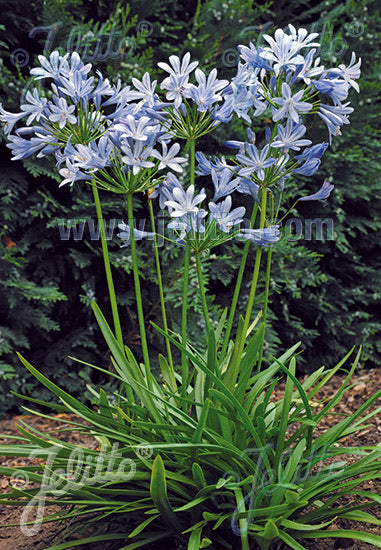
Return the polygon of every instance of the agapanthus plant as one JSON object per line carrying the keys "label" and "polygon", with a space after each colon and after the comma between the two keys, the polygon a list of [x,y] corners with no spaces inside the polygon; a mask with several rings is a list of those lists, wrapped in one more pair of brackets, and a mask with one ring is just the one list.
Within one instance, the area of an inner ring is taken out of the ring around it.
{"label": "agapanthus plant", "polygon": [[[344,448],[339,440],[362,429],[379,409],[362,416],[381,394],[381,389],[354,413],[321,434],[314,432],[323,418],[342,398],[359,359],[357,355],[341,389],[318,410],[310,405],[317,393],[350,358],[352,351],[332,369],[321,368],[301,384],[296,377],[297,344],[266,367],[262,367],[272,252],[281,236],[282,197],[285,186],[291,186],[299,174],[310,176],[317,172],[328,143],[314,143],[309,131],[311,119],[325,122],[330,139],[340,133],[352,109],[346,101],[351,86],[358,92],[359,63],[353,54],[350,65],[325,70],[317,56],[317,34],[289,26],[288,32],[278,29],[273,37],[265,35],[266,47],[238,46],[242,60],[232,81],[218,80],[215,68],[207,76],[186,53],[182,59],[174,56],[159,65],[167,74],[158,87],[147,72],[140,81],[132,78],[132,87],[112,84],[100,74],[89,77],[91,65],[84,65],[77,54],[40,56],[41,67],[31,70],[36,79],[51,79],[51,91],[44,97],[36,89],[28,93],[19,113],[13,115],[0,106],[0,120],[4,122],[14,159],[54,154],[64,184],[92,186],[98,216],[114,323],[113,331],[94,300],[92,308],[109,348],[114,372],[110,373],[121,385],[114,396],[92,389],[97,406],[89,408],[49,381],[22,357],[23,364],[63,402],[57,410],[75,412],[87,425],[73,424],[102,443],[99,451],[64,443],[24,424],[20,429],[27,445],[0,445],[0,452],[8,456],[38,456],[47,462],[30,465],[27,476],[41,487],[12,491],[0,503],[38,506],[39,511],[47,505],[75,506],[74,510],[53,517],[105,519],[123,514],[122,530],[83,539],[82,544],[106,540],[121,540],[122,549],[142,548],[166,539],[192,550],[209,547],[249,550],[255,544],[265,550],[281,541],[296,550],[303,550],[303,538],[344,537],[363,540],[381,548],[381,537],[364,532],[327,529],[339,517],[380,524],[368,510],[379,501],[379,495],[359,489],[361,482],[379,477],[381,450],[371,447]],[[130,246],[144,363],[139,364],[123,340],[109,261],[98,189],[119,194],[127,207],[127,222],[119,224],[121,246]],[[231,239],[243,240],[242,258],[230,311],[225,310],[215,327],[210,319],[203,270],[204,253]],[[161,380],[151,374],[135,241],[146,238],[153,241],[162,314],[162,327],[153,325],[166,342],[167,356],[159,355]],[[169,239],[184,255],[181,331],[178,335],[167,326],[164,289],[154,213],[157,206],[166,212]],[[236,153],[228,157],[208,157],[197,149],[197,139],[237,115],[250,125],[253,117],[266,117],[266,129],[262,134],[247,128],[247,141],[230,140],[225,144]],[[190,265],[195,262],[205,325],[205,343],[191,342],[187,330]],[[248,252],[255,245],[255,256],[249,300],[231,338]],[[139,229],[134,225],[133,194],[147,193],[152,227]],[[263,249],[267,254],[264,308],[252,320]],[[327,199],[334,186],[326,180],[318,191],[303,197],[296,190],[294,202]],[[284,399],[270,399],[282,373],[287,377]],[[359,461],[350,464],[336,459],[338,455],[360,455]],[[247,196],[246,207],[234,205],[239,193]],[[357,503],[340,500],[350,494],[362,497]],[[181,365],[171,356],[173,346],[181,353]],[[0,467],[0,474],[15,474],[15,468]],[[196,174],[203,180],[204,188],[196,189]],[[79,546],[78,540],[63,547]]]}

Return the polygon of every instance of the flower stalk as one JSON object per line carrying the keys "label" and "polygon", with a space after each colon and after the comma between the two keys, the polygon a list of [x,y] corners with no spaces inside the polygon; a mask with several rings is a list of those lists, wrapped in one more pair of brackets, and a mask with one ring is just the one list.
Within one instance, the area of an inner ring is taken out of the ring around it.
{"label": "flower stalk", "polygon": [[[242,353],[248,329],[250,324],[250,320],[254,304],[259,275],[262,253],[262,247],[258,246],[256,250],[255,262],[254,267],[249,297],[244,320],[243,329],[243,337],[241,341],[241,353]],[[259,229],[263,229],[265,225],[267,202],[267,187],[262,187],[261,195],[260,218],[260,222]]]}
{"label": "flower stalk", "polygon": [[[153,237],[153,244],[154,248],[155,258],[157,277],[157,282],[159,290],[163,327],[166,335],[168,335],[168,327],[166,311],[164,294],[160,262],[157,239],[155,228],[155,222],[153,208],[151,198],[148,201],[149,204],[150,218],[152,230],[154,234]],[[166,338],[166,347],[168,358],[168,362],[173,372],[174,370],[173,359],[171,349],[170,342],[168,338]]]}
{"label": "flower stalk", "polygon": [[[246,241],[243,249],[239,271],[237,277],[236,283],[231,306],[227,323],[227,326],[222,347],[221,354],[221,359],[225,356],[227,349],[232,328],[235,314],[240,292],[243,276],[245,270],[247,258],[249,251],[250,246],[250,242]],[[252,213],[250,223],[250,228],[254,228],[255,220],[257,215],[258,207],[258,203],[255,203]]]}
{"label": "flower stalk", "polygon": [[152,389],[152,376],[150,366],[150,362],[148,350],[144,316],[141,292],[139,272],[137,253],[134,233],[133,212],[133,193],[127,193],[126,198],[127,204],[128,224],[130,231],[130,241],[133,270],[134,281],[136,301],[142,349],[144,362],[146,370],[146,377],[149,388]]}
{"label": "flower stalk", "polygon": [[115,334],[119,344],[123,349],[123,339],[115,291],[112,274],[105,229],[100,198],[96,185],[91,185],[96,209],[98,224],[100,229],[101,243],[103,256],[106,275],[109,295],[111,306]]}
{"label": "flower stalk", "polygon": [[261,372],[261,368],[263,356],[263,350],[264,346],[267,316],[269,296],[270,276],[271,272],[272,250],[271,247],[267,252],[267,265],[266,269],[265,290],[264,298],[263,315],[263,321],[264,329],[263,331],[262,342],[259,348],[259,356],[257,368],[257,373]]}

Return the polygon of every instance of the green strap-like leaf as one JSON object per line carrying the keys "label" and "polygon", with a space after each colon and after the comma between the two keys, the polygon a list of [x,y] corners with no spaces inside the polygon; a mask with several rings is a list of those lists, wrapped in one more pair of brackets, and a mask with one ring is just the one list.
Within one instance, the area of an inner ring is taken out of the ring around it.
{"label": "green strap-like leaf", "polygon": [[298,542],[287,533],[281,530],[279,532],[279,538],[288,545],[291,549],[296,550],[308,550]]}
{"label": "green strap-like leaf", "polygon": [[159,359],[159,363],[163,377],[163,378],[165,382],[168,386],[169,390],[174,393],[177,391],[177,385],[175,376],[173,370],[169,364],[166,358],[161,354],[160,353],[158,357]]}
{"label": "green strap-like leaf", "polygon": [[136,536],[142,532],[148,525],[156,519],[160,517],[160,514],[157,514],[145,520],[136,527],[127,537],[132,538]]}
{"label": "green strap-like leaf", "polygon": [[167,488],[165,471],[165,467],[162,458],[158,454],[154,461],[151,474],[150,493],[154,503],[157,509],[163,517],[166,522],[173,528],[178,531],[181,531],[179,520],[173,510],[167,496]]}
{"label": "green strap-like leaf", "polygon": [[[277,473],[278,468],[285,442],[291,403],[293,387],[293,381],[291,375],[295,375],[296,362],[294,356],[290,362],[289,370],[286,370],[287,378],[284,397],[283,398],[283,403],[280,420],[279,434],[277,440],[276,447],[276,451],[274,461],[274,469]],[[277,504],[280,502],[275,502],[272,498],[271,504]]]}
{"label": "green strap-like leaf", "polygon": [[[151,397],[146,390],[148,387],[147,383],[131,351],[126,345],[124,351],[115,337],[101,311],[97,304],[93,301],[91,305],[101,331],[106,342],[115,360],[115,366],[119,373],[124,379],[128,385],[132,387],[141,400],[145,407],[149,412],[151,416],[155,421],[160,423],[163,419]],[[138,381],[139,387],[134,383]]]}
{"label": "green strap-like leaf", "polygon": [[268,520],[265,525],[265,528],[263,533],[263,537],[267,540],[271,540],[275,539],[279,536],[279,532],[278,528],[275,523],[271,520]]}
{"label": "green strap-like leaf", "polygon": [[199,550],[200,548],[201,541],[202,527],[199,527],[191,532],[191,533],[187,547],[187,550]]}
{"label": "green strap-like leaf", "polygon": [[324,532],[318,531],[313,531],[308,533],[298,534],[304,538],[347,538],[353,540],[360,540],[373,545],[378,548],[381,548],[381,536],[354,530],[328,530]]}
{"label": "green strap-like leaf", "polygon": [[260,347],[262,343],[265,327],[263,323],[253,337],[250,340],[246,347],[244,355],[240,362],[239,375],[239,379],[236,390],[234,391],[235,395],[239,402],[243,403],[244,397],[248,387],[248,382],[250,378],[257,359]]}
{"label": "green strap-like leaf", "polygon": [[196,484],[197,488],[200,490],[207,486],[207,483],[202,469],[200,465],[196,462],[195,461],[192,465],[192,469],[193,479]]}

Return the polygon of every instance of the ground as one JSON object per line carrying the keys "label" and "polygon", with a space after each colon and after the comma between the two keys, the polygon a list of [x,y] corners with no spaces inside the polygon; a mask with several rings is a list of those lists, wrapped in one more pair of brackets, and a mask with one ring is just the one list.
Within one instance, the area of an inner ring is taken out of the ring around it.
{"label": "ground", "polygon": [[[20,528],[20,516],[22,512],[19,507],[5,506],[0,506],[0,550],[43,550],[62,541],[62,527],[53,523],[45,524],[35,536],[25,536]],[[352,379],[353,386],[345,395],[343,399],[335,409],[336,413],[347,413],[356,411],[364,401],[378,390],[381,385],[381,369],[361,370]],[[7,442],[1,435],[6,434],[18,435],[17,424],[21,419],[42,431],[52,430],[56,427],[57,422],[50,420],[32,416],[18,416],[0,419],[0,444]],[[309,550],[372,550],[373,545],[347,539],[330,539],[328,540],[307,540],[302,543]],[[365,429],[357,435],[346,438],[343,442],[346,446],[367,445],[376,445],[381,443],[381,415],[371,418],[371,426]],[[346,520],[340,520],[332,528],[363,530],[376,534],[381,535],[381,526],[359,524]],[[331,397],[344,381],[344,375],[337,375],[319,394],[319,398]],[[85,550],[114,550],[124,545],[123,541],[118,543],[105,542],[79,547]],[[25,482],[22,478],[10,480],[0,476],[0,492],[6,492],[11,484],[22,487]],[[27,465],[29,459],[14,459],[0,456],[0,464],[4,466]],[[338,416],[329,416],[320,426],[320,431],[338,421]],[[381,494],[381,481],[377,480],[368,484],[369,489],[373,492]],[[81,434],[68,432],[64,438],[78,444],[81,440]],[[381,505],[371,510],[381,521]],[[170,548],[168,544],[163,543],[163,548],[170,550],[175,550],[175,544]],[[61,419],[70,420],[70,415],[60,414]],[[96,442],[88,440],[87,445],[96,447]],[[277,550],[285,550],[286,546],[279,546]],[[281,396],[282,387],[278,391]],[[380,402],[373,406],[381,406]]]}

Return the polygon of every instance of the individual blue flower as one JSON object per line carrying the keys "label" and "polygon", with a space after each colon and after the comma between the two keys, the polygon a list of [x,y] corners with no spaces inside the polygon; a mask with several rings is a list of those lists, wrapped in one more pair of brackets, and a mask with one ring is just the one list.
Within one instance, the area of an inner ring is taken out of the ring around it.
{"label": "individual blue flower", "polygon": [[6,136],[11,133],[15,125],[20,121],[26,116],[26,112],[16,113],[12,113],[7,111],[3,108],[0,102],[0,120],[4,125],[4,132]]}
{"label": "individual blue flower", "polygon": [[317,158],[320,159],[325,152],[328,146],[328,143],[324,142],[313,145],[312,147],[305,148],[303,152],[300,154],[295,156],[295,159],[300,160],[298,161],[309,160],[313,158]]}
{"label": "individual blue flower", "polygon": [[167,90],[166,97],[168,101],[173,101],[175,109],[179,109],[184,97],[188,97],[189,83],[189,74],[198,66],[198,62],[190,62],[190,54],[188,51],[184,56],[181,63],[179,57],[173,55],[169,57],[170,65],[159,61],[158,66],[169,73],[169,77],[166,77],[161,84],[161,88]]}
{"label": "individual blue flower", "polygon": [[244,229],[237,237],[244,240],[249,240],[258,246],[267,247],[271,246],[280,239],[280,234],[279,225],[274,225],[269,227],[260,229]]}
{"label": "individual blue flower", "polygon": [[263,181],[265,178],[265,174],[264,170],[269,167],[273,165],[277,160],[269,156],[269,146],[267,143],[260,153],[255,145],[251,144],[247,148],[249,157],[242,154],[238,154],[236,158],[239,163],[245,165],[245,167],[240,169],[238,173],[240,176],[245,177],[249,176],[255,172],[259,180]]}
{"label": "individual blue flower", "polygon": [[225,102],[221,105],[216,105],[211,113],[210,118],[218,122],[227,123],[231,121],[233,114],[233,99],[229,96],[225,96]]}
{"label": "individual blue flower", "polygon": [[223,156],[219,158],[215,156],[214,158],[214,162],[212,161],[210,155],[208,160],[202,152],[196,152],[195,156],[198,163],[198,170],[196,173],[199,175],[210,175],[213,169],[218,173],[223,172],[226,168],[233,172],[238,170],[238,167],[234,165],[229,165],[226,161],[225,157]]}
{"label": "individual blue flower", "polygon": [[360,78],[361,73],[360,69],[361,63],[361,57],[356,64],[356,56],[354,52],[352,52],[351,61],[348,66],[341,64],[336,68],[329,70],[329,74],[336,75],[344,79],[347,84],[352,87],[358,92],[360,91],[358,85],[356,81]]}
{"label": "individual blue flower", "polygon": [[29,140],[25,139],[15,135],[10,135],[8,139],[10,143],[7,144],[7,147],[11,149],[13,156],[11,160],[18,160],[27,158],[38,151],[42,150],[46,145],[46,140],[41,137],[33,137]]}
{"label": "individual blue flower", "polygon": [[70,63],[68,62],[63,63],[61,70],[63,77],[67,78],[71,78],[74,73],[78,73],[81,74],[83,79],[86,79],[87,74],[88,74],[93,66],[89,63],[85,65],[78,53],[75,50],[70,57]]}
{"label": "individual blue flower", "polygon": [[[122,231],[117,236],[125,242],[125,244],[121,245],[121,248],[130,245],[131,234],[129,225],[124,223],[118,224],[118,228]],[[135,241],[140,240],[144,238],[152,239],[155,235],[155,233],[142,230],[140,230],[134,227],[133,232],[134,237]]]}
{"label": "individual blue flower", "polygon": [[[117,84],[112,87],[112,93],[109,98],[105,101],[103,101],[103,106],[118,105],[117,111],[119,111],[125,107],[128,102],[132,100],[133,95],[135,92],[131,90],[130,86],[124,86],[123,88],[121,82],[118,78]],[[96,94],[94,90],[93,95]],[[106,118],[109,118],[108,114]]]}
{"label": "individual blue flower", "polygon": [[209,204],[209,209],[211,213],[213,219],[215,219],[218,225],[223,232],[229,233],[231,228],[241,223],[245,214],[246,209],[243,207],[238,207],[231,211],[232,201],[230,194],[225,200],[218,204],[211,202]]}
{"label": "individual blue flower", "polygon": [[155,105],[159,99],[157,93],[156,95],[155,90],[157,83],[157,79],[151,83],[150,75],[147,71],[143,76],[141,83],[137,78],[132,78],[132,82],[134,86],[137,90],[136,92],[132,91],[129,97],[133,100],[139,99],[143,100],[138,105],[147,105],[151,107]]}
{"label": "individual blue flower", "polygon": [[168,201],[165,201],[166,206],[173,208],[174,210],[170,213],[171,217],[181,217],[188,214],[190,212],[196,212],[198,209],[197,205],[201,203],[206,197],[204,190],[202,189],[200,193],[194,196],[195,190],[195,186],[191,184],[186,191],[181,188],[175,187],[172,192],[172,199]]}
{"label": "individual blue flower", "polygon": [[21,105],[21,110],[25,112],[25,114],[30,114],[26,122],[27,125],[30,125],[34,120],[39,121],[42,115],[46,115],[47,109],[47,98],[39,96],[37,89],[33,89],[33,95],[28,91],[26,95],[26,101],[29,103]]}
{"label": "individual blue flower", "polygon": [[171,200],[172,196],[173,189],[176,187],[182,190],[182,187],[178,179],[173,173],[169,172],[164,180],[159,183],[149,195],[149,198],[152,199],[159,197],[159,205],[160,209],[164,209],[166,205],[165,204],[166,201]]}
{"label": "individual blue flower", "polygon": [[268,71],[272,71],[272,67],[261,54],[264,51],[262,47],[256,48],[251,41],[249,47],[241,45],[240,44],[237,48],[241,58],[247,63],[253,67],[261,69],[264,69]]}
{"label": "individual blue flower", "polygon": [[163,62],[159,62],[158,66],[167,72],[171,75],[176,76],[188,76],[198,65],[198,61],[190,63],[190,54],[188,51],[183,57],[181,64],[178,56],[172,55],[169,57],[170,65]]}
{"label": "individual blue flower", "polygon": [[335,103],[339,103],[345,100],[348,96],[349,86],[347,82],[338,78],[321,78],[318,80],[313,81],[313,87],[323,94],[327,94]]}
{"label": "individual blue flower", "polygon": [[121,148],[122,153],[124,153],[124,156],[122,156],[122,161],[130,168],[132,168],[133,175],[137,175],[141,168],[150,168],[154,167],[154,162],[146,160],[152,155],[152,147],[145,147],[142,141],[136,141],[132,148],[128,143],[124,143]]}
{"label": "individual blue flower", "polygon": [[232,181],[232,177],[236,174],[228,168],[218,171],[211,167],[211,174],[215,192],[213,199],[213,202],[215,202],[223,197],[231,194],[237,187],[241,179],[236,177]]}
{"label": "individual blue flower", "polygon": [[52,122],[58,122],[60,128],[62,129],[67,123],[74,124],[77,122],[77,118],[72,114],[75,110],[75,105],[68,106],[67,102],[65,98],[59,98],[55,97],[54,99],[56,104],[55,105],[51,104],[49,107],[51,112],[48,119]]}
{"label": "individual blue flower", "polygon": [[79,166],[73,164],[73,162],[68,158],[66,158],[66,167],[59,170],[59,174],[64,178],[58,187],[61,187],[67,184],[73,185],[77,181],[83,180],[88,181],[92,179],[91,176],[83,172],[81,172]]}
{"label": "individual blue flower", "polygon": [[94,76],[86,79],[80,71],[76,71],[68,78],[64,77],[60,79],[60,83],[58,87],[60,94],[63,93],[69,96],[71,100],[75,103],[81,102],[86,105],[94,88],[93,84],[94,80]]}
{"label": "individual blue flower", "polygon": [[311,140],[307,139],[302,139],[306,131],[306,126],[299,123],[295,123],[290,117],[285,126],[281,125],[278,126],[278,132],[275,140],[271,143],[271,147],[275,148],[279,148],[286,153],[289,150],[299,151],[301,147],[311,145]]}
{"label": "individual blue flower", "polygon": [[72,161],[73,165],[81,168],[85,170],[90,170],[92,171],[99,170],[111,165],[112,153],[114,149],[114,145],[107,135],[103,135],[97,142],[93,141],[86,145],[81,144],[77,144],[73,146],[69,140],[65,148],[64,153],[60,162],[66,158],[68,158]]}
{"label": "individual blue flower", "polygon": [[246,195],[250,195],[259,205],[260,202],[258,195],[259,189],[259,185],[254,182],[251,180],[244,178],[240,178],[239,185],[238,183],[237,191],[241,193]]}
{"label": "individual blue flower", "polygon": [[303,163],[304,164],[299,167],[292,170],[293,173],[295,173],[306,176],[311,176],[316,173],[319,167],[321,162],[320,159],[312,158]]}
{"label": "individual blue flower", "polygon": [[329,145],[323,141],[323,143],[317,144],[311,147],[307,148],[300,154],[293,157],[302,165],[292,171],[302,175],[310,176],[314,174],[318,169],[320,165],[320,159]]}
{"label": "individual blue flower", "polygon": [[274,34],[274,38],[266,34],[262,37],[268,42],[269,46],[266,46],[260,53],[261,57],[273,63],[272,69],[277,77],[281,70],[289,68],[294,69],[296,65],[302,64],[304,60],[303,56],[298,53],[301,47],[299,42],[295,41],[281,29],[277,29]]}
{"label": "individual blue flower", "polygon": [[56,80],[58,79],[62,72],[63,67],[68,65],[67,61],[68,53],[64,56],[60,56],[59,51],[55,51],[50,54],[49,59],[42,55],[37,56],[41,66],[41,67],[32,68],[30,72],[34,76],[35,80],[46,78],[52,78]]}
{"label": "individual blue flower", "polygon": [[122,138],[132,138],[138,141],[147,142],[156,131],[155,125],[152,124],[152,121],[149,117],[143,116],[139,119],[138,119],[132,115],[127,115],[125,118],[121,119],[118,123],[113,126],[113,130],[119,131]]}
{"label": "individual blue flower", "polygon": [[298,45],[299,48],[310,47],[314,47],[314,46],[318,47],[321,45],[318,43],[313,43],[312,41],[319,36],[319,33],[314,33],[308,34],[308,30],[300,27],[297,31],[292,24],[289,24],[288,27],[290,31],[290,36],[294,43]]}
{"label": "individual blue flower", "polygon": [[161,88],[167,90],[166,97],[167,100],[173,102],[174,108],[179,110],[182,103],[183,99],[188,97],[189,85],[189,76],[176,76],[172,75],[164,80],[161,85]]}
{"label": "individual blue flower", "polygon": [[290,69],[294,71],[297,65],[303,64],[304,60],[303,56],[299,52],[302,48],[319,46],[319,44],[312,42],[319,34],[315,33],[308,34],[307,30],[303,28],[296,30],[290,23],[289,28],[290,34],[286,34],[281,28],[276,30],[273,38],[267,34],[263,35],[268,44],[260,54],[260,56],[274,63],[273,67],[276,77],[283,70]]}
{"label": "individual blue flower", "polygon": [[319,76],[320,77],[324,71],[324,66],[320,66],[320,57],[315,58],[316,52],[315,48],[308,52],[306,56],[302,65],[297,65],[295,72],[290,81],[290,85],[292,86],[294,82],[299,80],[303,80],[305,84],[310,85],[313,79]]}
{"label": "individual blue flower", "polygon": [[282,97],[278,97],[272,98],[272,101],[280,105],[282,107],[277,110],[272,107],[274,123],[286,117],[292,119],[295,123],[299,123],[299,113],[304,113],[310,111],[313,106],[311,103],[300,101],[305,93],[303,89],[293,95],[290,87],[286,82],[282,82]]}
{"label": "individual blue flower", "polygon": [[[94,157],[94,153],[89,145],[77,144],[73,146],[69,140],[65,148],[64,153],[61,158],[60,163],[65,159],[65,157],[69,158],[73,165],[74,166],[86,170],[94,168],[98,168],[97,161]],[[103,168],[104,167],[103,163],[99,168]]]}
{"label": "individual blue flower", "polygon": [[232,95],[233,109],[239,118],[243,118],[248,124],[252,122],[248,112],[252,107],[255,101],[256,97],[252,92],[248,90],[244,85],[237,87],[233,82],[231,86],[232,91]]}
{"label": "individual blue flower", "polygon": [[204,72],[197,68],[195,72],[195,77],[199,85],[197,86],[190,84],[188,92],[189,97],[197,104],[198,111],[203,112],[209,111],[214,103],[222,100],[222,96],[218,93],[229,84],[227,80],[221,80],[217,79],[217,69],[213,69],[209,74],[207,78]]}
{"label": "individual blue flower", "polygon": [[239,118],[243,118],[246,122],[251,123],[251,119],[248,113],[250,109],[254,108],[255,110],[253,114],[255,116],[260,116],[268,108],[268,104],[264,99],[262,92],[262,84],[257,76],[258,69],[253,70],[239,65],[237,75],[226,89],[224,93],[229,95],[232,99],[233,103],[233,109]]}
{"label": "individual blue flower", "polygon": [[160,160],[158,170],[163,170],[161,169],[167,168],[171,169],[177,172],[182,172],[181,164],[188,160],[184,157],[176,157],[176,156],[180,149],[180,145],[177,143],[173,144],[168,151],[167,144],[164,142],[162,142],[162,147],[163,151],[161,155],[161,153],[155,149],[152,152],[152,156]]}
{"label": "individual blue flower", "polygon": [[322,200],[327,199],[334,187],[333,183],[332,185],[328,180],[325,180],[321,188],[315,193],[298,199],[300,201]]}
{"label": "individual blue flower", "polygon": [[353,108],[349,107],[349,102],[342,105],[341,104],[332,106],[333,105],[320,104],[319,108],[318,115],[325,123],[329,131],[330,144],[332,136],[336,136],[341,135],[341,126],[344,124],[349,124],[349,121],[347,115],[353,111]]}
{"label": "individual blue flower", "polygon": [[50,55],[49,59],[43,55],[39,55],[38,57],[41,67],[32,68],[30,72],[36,80],[44,78],[53,78],[57,83],[61,83],[62,78],[70,79],[75,72],[79,73],[84,79],[91,69],[91,64],[84,65],[78,53],[74,51],[71,55],[69,64],[68,60],[69,54],[61,56],[58,51],[54,51]]}

